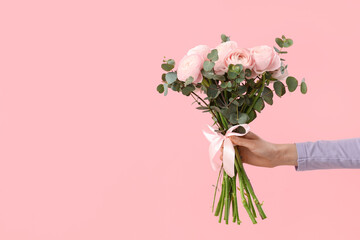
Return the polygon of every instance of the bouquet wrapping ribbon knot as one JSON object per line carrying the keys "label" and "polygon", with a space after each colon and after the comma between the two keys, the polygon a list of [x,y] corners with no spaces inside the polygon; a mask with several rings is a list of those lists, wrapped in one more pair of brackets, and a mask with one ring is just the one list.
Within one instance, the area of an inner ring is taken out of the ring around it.
{"label": "bouquet wrapping ribbon knot", "polygon": [[[208,133],[204,131],[203,132],[205,136],[210,143],[209,150],[210,162],[212,167],[215,171],[219,168],[214,161],[214,158],[216,154],[220,149],[223,143],[224,144],[223,149],[223,167],[228,176],[233,177],[235,176],[234,170],[235,166],[234,162],[235,156],[235,152],[234,147],[232,141],[228,138],[231,136],[243,136],[248,133],[250,129],[249,125],[245,124],[240,124],[232,127],[228,129],[225,135],[220,134],[215,131],[215,129],[210,126],[208,126],[212,133]],[[232,132],[237,128],[241,126],[246,130],[244,134]]]}

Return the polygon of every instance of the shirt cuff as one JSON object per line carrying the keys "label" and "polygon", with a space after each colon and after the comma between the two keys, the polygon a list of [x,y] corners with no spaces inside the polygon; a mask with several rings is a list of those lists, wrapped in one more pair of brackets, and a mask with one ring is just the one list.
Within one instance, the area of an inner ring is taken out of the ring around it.
{"label": "shirt cuff", "polygon": [[295,143],[296,145],[297,152],[298,158],[297,160],[298,166],[295,166],[295,170],[298,171],[305,171],[307,170],[306,167],[307,152],[306,151],[306,143],[304,142],[300,143]]}

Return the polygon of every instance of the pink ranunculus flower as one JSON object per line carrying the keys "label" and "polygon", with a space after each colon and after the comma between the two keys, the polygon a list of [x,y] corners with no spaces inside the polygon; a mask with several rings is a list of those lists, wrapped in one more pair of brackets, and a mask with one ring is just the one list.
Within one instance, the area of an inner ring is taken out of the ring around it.
{"label": "pink ranunculus flower", "polygon": [[226,71],[227,71],[230,64],[236,65],[237,64],[242,64],[244,69],[252,69],[254,66],[255,62],[251,54],[250,53],[249,49],[244,48],[242,49],[238,49],[238,48],[231,51],[225,56],[224,60]]}
{"label": "pink ranunculus flower", "polygon": [[187,55],[182,58],[177,69],[177,78],[182,81],[187,81],[185,80],[191,76],[194,78],[194,79],[193,83],[197,83],[201,82],[203,78],[201,72],[201,68],[202,70],[204,60],[203,60],[202,56],[201,56],[197,54],[190,54],[192,55]]}
{"label": "pink ranunculus flower", "polygon": [[287,78],[288,77],[288,73],[287,69],[285,69],[283,74],[281,73],[281,69],[279,68],[276,70],[271,72],[271,76],[276,79],[280,81],[281,81]]}
{"label": "pink ranunculus flower", "polygon": [[223,75],[227,70],[224,60],[227,54],[238,47],[237,43],[233,41],[226,41],[228,42],[224,42],[217,46],[216,48],[218,51],[218,55],[219,59],[215,62],[214,71],[215,73],[219,75]]}
{"label": "pink ranunculus flower", "polygon": [[273,71],[277,69],[281,66],[281,61],[279,56],[274,49],[268,46],[264,45],[260,46],[258,46],[250,49],[250,53],[251,53],[255,61],[254,70],[256,74],[261,74],[266,71]]}
{"label": "pink ranunculus flower", "polygon": [[207,60],[208,60],[207,57],[208,53],[212,52],[211,51],[210,47],[209,47],[206,45],[199,45],[191,49],[187,52],[187,55],[197,54],[201,56],[205,62],[206,59]]}

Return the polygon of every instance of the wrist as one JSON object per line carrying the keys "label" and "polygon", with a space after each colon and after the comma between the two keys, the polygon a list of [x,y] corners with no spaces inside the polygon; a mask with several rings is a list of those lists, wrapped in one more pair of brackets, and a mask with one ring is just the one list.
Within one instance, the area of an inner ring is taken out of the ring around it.
{"label": "wrist", "polygon": [[277,152],[276,156],[277,162],[277,166],[283,165],[298,166],[297,160],[298,158],[296,146],[296,144],[276,144],[277,148]]}

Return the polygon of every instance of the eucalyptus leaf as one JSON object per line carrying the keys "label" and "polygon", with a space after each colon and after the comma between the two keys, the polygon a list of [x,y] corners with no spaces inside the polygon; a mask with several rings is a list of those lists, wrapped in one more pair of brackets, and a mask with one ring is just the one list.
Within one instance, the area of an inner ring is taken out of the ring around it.
{"label": "eucalyptus leaf", "polygon": [[166,83],[162,84],[164,85],[164,95],[165,97],[168,93],[168,84]]}
{"label": "eucalyptus leaf", "polygon": [[254,106],[253,108],[260,113],[263,109],[264,107],[264,102],[262,98],[260,97],[259,97],[254,105]]}
{"label": "eucalyptus leaf", "polygon": [[164,92],[164,85],[163,84],[159,84],[157,87],[157,90],[160,94]]}
{"label": "eucalyptus leaf", "polygon": [[286,39],[284,42],[283,46],[286,48],[287,48],[293,45],[293,40],[291,39]]}
{"label": "eucalyptus leaf", "polygon": [[168,61],[167,59],[167,64],[171,65],[175,65],[175,61],[173,59],[169,59]]}
{"label": "eucalyptus leaf", "polygon": [[246,69],[245,71],[245,75],[246,77],[250,77],[252,75],[252,71],[250,69]]}
{"label": "eucalyptus leaf", "polygon": [[239,113],[238,116],[237,120],[237,124],[242,124],[246,123],[249,119],[249,116],[245,113]]}
{"label": "eucalyptus leaf", "polygon": [[171,89],[178,92],[180,91],[181,85],[179,81],[176,81],[172,84]]}
{"label": "eucalyptus leaf", "polygon": [[224,34],[221,34],[221,38],[222,42],[226,42],[230,40],[230,38]]}
{"label": "eucalyptus leaf", "polygon": [[279,81],[275,81],[273,85],[275,92],[277,96],[282,97],[286,92],[285,87],[283,83]]}
{"label": "eucalyptus leaf", "polygon": [[217,61],[218,59],[218,53],[217,49],[213,49],[207,56],[208,59],[212,61]]}
{"label": "eucalyptus leaf", "polygon": [[307,92],[307,86],[305,82],[306,81],[302,81],[300,87],[301,93],[306,94]]}
{"label": "eucalyptus leaf", "polygon": [[195,86],[191,84],[187,86],[182,89],[182,94],[186,96],[189,96],[191,93],[192,92],[195,90]]}
{"label": "eucalyptus leaf", "polygon": [[273,92],[269,87],[265,87],[262,93],[262,97],[264,101],[270,105],[274,104],[273,103]]}
{"label": "eucalyptus leaf", "polygon": [[251,110],[249,114],[249,119],[247,123],[249,123],[253,121],[257,116],[256,112],[253,110]]}
{"label": "eucalyptus leaf", "polygon": [[237,73],[233,72],[228,72],[227,77],[232,80],[232,79],[236,79],[237,77]]}
{"label": "eucalyptus leaf", "polygon": [[207,92],[208,97],[211,98],[216,98],[220,92],[217,88],[218,87],[214,84],[211,84],[208,89]]}
{"label": "eucalyptus leaf", "polygon": [[202,82],[201,83],[202,85],[206,87],[206,88],[210,86],[210,84],[208,80],[209,79],[203,78]]}
{"label": "eucalyptus leaf", "polygon": [[221,75],[214,75],[213,78],[215,80],[225,81],[226,80],[225,76]]}
{"label": "eucalyptus leaf", "polygon": [[291,76],[289,76],[288,78],[287,76],[286,83],[288,87],[288,90],[291,92],[295,91],[298,85],[298,82],[296,78]]}
{"label": "eucalyptus leaf", "polygon": [[194,81],[194,79],[191,75],[190,77],[186,79],[185,83],[185,87],[186,86],[190,84]]}
{"label": "eucalyptus leaf", "polygon": [[162,63],[161,68],[166,71],[171,71],[174,67],[174,65],[167,64],[163,64]]}
{"label": "eucalyptus leaf", "polygon": [[165,78],[167,83],[170,84],[176,81],[177,77],[177,76],[176,72],[170,72],[166,74]]}
{"label": "eucalyptus leaf", "polygon": [[214,62],[206,61],[205,61],[203,65],[204,70],[207,71],[211,71],[213,68],[215,64]]}
{"label": "eucalyptus leaf", "polygon": [[280,48],[284,47],[284,43],[282,39],[278,38],[276,38],[275,41]]}
{"label": "eucalyptus leaf", "polygon": [[208,79],[213,79],[215,75],[213,72],[208,72],[203,69],[202,68],[201,72],[204,77]]}

